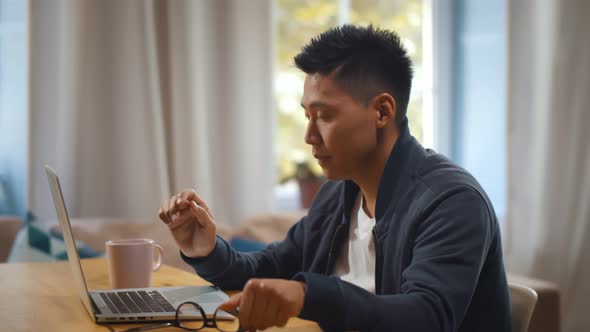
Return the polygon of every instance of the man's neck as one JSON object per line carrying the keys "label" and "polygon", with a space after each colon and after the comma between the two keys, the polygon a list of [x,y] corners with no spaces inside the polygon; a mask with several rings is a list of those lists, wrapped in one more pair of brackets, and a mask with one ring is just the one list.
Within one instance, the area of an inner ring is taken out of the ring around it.
{"label": "man's neck", "polygon": [[353,180],[359,187],[364,198],[362,207],[367,215],[374,218],[375,216],[377,196],[382,176],[387,162],[395,144],[400,134],[396,131],[395,135],[392,135],[394,139],[390,139],[379,145],[375,152],[374,158],[365,164],[370,165],[360,174],[358,178]]}
{"label": "man's neck", "polygon": [[[376,217],[375,216],[376,205],[377,195],[379,187],[380,176],[376,182],[375,179],[368,179],[363,182],[360,181],[356,183],[359,187],[364,199],[363,202],[363,206],[360,207],[364,209],[366,214],[372,218]],[[382,168],[380,174],[382,174],[383,170]]]}

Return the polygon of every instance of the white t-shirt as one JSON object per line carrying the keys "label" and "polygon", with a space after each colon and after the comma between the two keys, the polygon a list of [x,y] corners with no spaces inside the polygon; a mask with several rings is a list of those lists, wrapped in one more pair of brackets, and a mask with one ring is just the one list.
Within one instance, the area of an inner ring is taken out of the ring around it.
{"label": "white t-shirt", "polygon": [[375,219],[368,216],[362,207],[363,203],[362,193],[359,192],[351,216],[348,241],[345,242],[340,254],[335,263],[334,274],[344,280],[365,289],[371,293],[375,293],[375,250],[372,230],[376,223]]}

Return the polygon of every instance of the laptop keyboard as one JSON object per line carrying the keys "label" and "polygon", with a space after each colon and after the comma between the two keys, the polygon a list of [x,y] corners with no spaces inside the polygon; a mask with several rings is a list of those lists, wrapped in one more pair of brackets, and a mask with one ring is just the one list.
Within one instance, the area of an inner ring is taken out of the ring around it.
{"label": "laptop keyboard", "polygon": [[163,312],[172,312],[176,309],[162,296],[160,292],[154,290],[150,291],[140,291],[129,291],[98,293],[113,313],[140,313]]}

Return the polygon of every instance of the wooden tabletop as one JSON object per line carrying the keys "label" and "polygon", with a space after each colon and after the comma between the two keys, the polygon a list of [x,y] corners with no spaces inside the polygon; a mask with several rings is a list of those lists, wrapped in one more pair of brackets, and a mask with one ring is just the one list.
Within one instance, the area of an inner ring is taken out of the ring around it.
{"label": "wooden tabletop", "polygon": [[[56,331],[93,331],[108,332],[108,328],[94,323],[86,311],[80,299],[79,294],[67,262],[51,262],[49,263],[22,263],[0,264],[0,331],[45,331],[49,332]],[[196,286],[210,284],[194,274],[162,264],[161,269],[153,274],[152,287],[166,286]],[[89,290],[102,289],[110,289],[106,259],[82,259],[82,265]],[[291,319],[285,328],[273,328],[266,331],[321,331],[315,323],[299,319]],[[115,330],[118,331],[135,325],[112,324]],[[174,328],[156,330],[159,331],[180,331]]]}

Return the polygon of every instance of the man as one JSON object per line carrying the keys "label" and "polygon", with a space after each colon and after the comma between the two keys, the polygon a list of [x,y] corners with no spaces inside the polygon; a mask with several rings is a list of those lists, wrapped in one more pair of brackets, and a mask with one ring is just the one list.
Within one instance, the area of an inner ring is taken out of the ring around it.
{"label": "man", "polygon": [[342,26],[328,31],[313,39],[295,59],[296,66],[306,73],[302,103],[308,122],[305,138],[329,181],[321,189],[307,215],[292,227],[284,240],[256,253],[238,253],[217,236],[211,211],[194,191],[188,190],[176,195],[159,210],[160,217],[169,227],[180,248],[183,259],[195,269],[201,277],[224,289],[244,289],[222,306],[227,309],[240,307],[239,318],[245,329],[252,330],[284,325],[288,318],[297,316],[316,321],[326,330],[395,331],[511,331],[508,293],[498,223],[491,203],[481,187],[471,175],[442,156],[424,148],[410,135],[406,115],[412,79],[411,62],[397,35],[389,31],[367,27]]}

